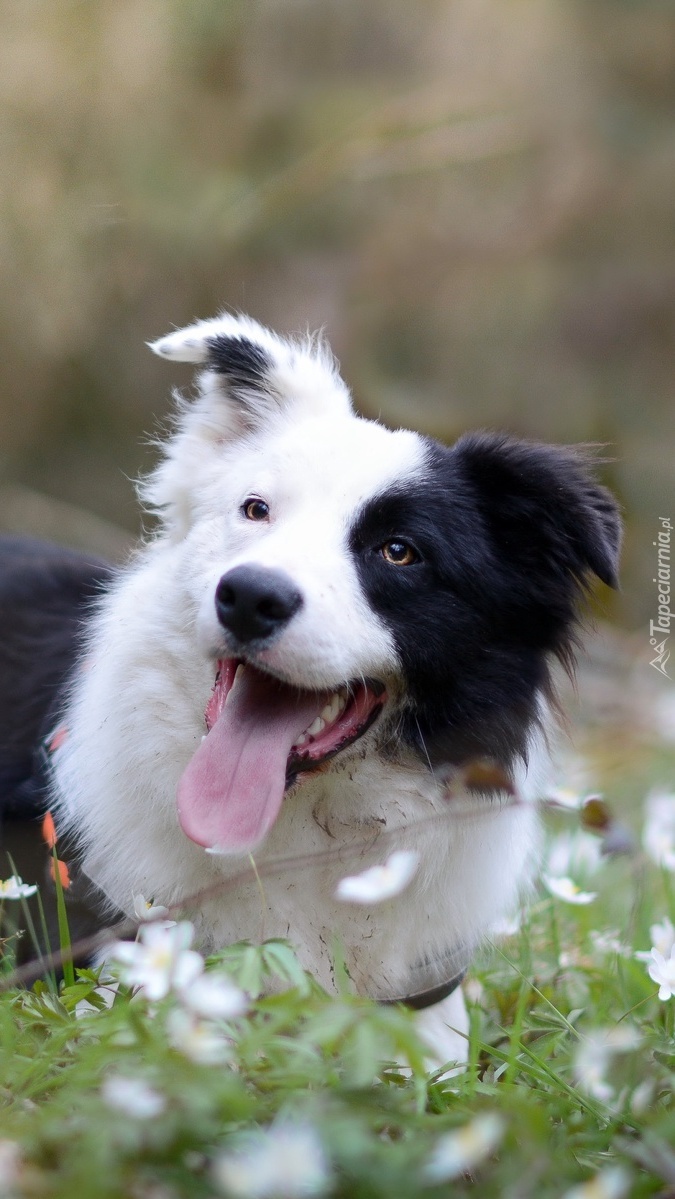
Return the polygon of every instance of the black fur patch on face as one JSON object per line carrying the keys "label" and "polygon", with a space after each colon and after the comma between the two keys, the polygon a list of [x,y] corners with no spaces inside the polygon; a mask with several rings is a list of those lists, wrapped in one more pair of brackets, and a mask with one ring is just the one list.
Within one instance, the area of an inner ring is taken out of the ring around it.
{"label": "black fur patch on face", "polygon": [[[549,655],[571,666],[579,604],[592,574],[615,586],[621,525],[613,497],[593,481],[583,458],[569,450],[485,434],[463,436],[451,450],[428,440],[425,469],[417,481],[405,482],[370,500],[358,515],[351,530],[350,546],[366,597],[392,633],[403,667],[409,699],[403,735],[435,764],[460,764],[483,754],[508,765],[516,755],[525,755],[529,729],[537,719],[537,693],[550,690]],[[414,551],[412,563],[401,566],[386,560],[381,547],[392,542],[406,542]]]}
{"label": "black fur patch on face", "polygon": [[264,388],[270,370],[273,364],[268,354],[257,344],[244,337],[218,335],[208,340],[209,354],[208,363],[211,369],[225,378],[231,393],[235,398],[239,398],[253,391],[259,391]]}

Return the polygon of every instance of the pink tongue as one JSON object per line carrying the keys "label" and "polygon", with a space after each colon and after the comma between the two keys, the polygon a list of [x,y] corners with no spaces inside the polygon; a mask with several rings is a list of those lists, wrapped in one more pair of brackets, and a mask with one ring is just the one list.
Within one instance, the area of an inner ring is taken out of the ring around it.
{"label": "pink tongue", "polygon": [[327,696],[293,689],[247,666],[240,676],[213,726],[182,775],[177,790],[179,820],[184,833],[197,844],[231,853],[247,853],[261,842],[277,818],[284,797],[287,762],[293,744],[319,713],[326,702]]}

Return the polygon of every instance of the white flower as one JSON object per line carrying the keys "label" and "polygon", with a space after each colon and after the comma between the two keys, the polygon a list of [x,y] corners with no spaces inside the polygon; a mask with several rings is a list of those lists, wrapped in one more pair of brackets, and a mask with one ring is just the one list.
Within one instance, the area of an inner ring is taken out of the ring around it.
{"label": "white flower", "polygon": [[600,1171],[595,1177],[566,1191],[561,1199],[621,1199],[628,1194],[630,1183],[630,1177],[626,1170],[618,1166]]}
{"label": "white flower", "polygon": [[189,949],[193,935],[193,926],[189,922],[175,923],[150,922],[141,926],[137,942],[119,942],[112,947],[110,957],[120,962],[120,978],[128,985],[137,987],[151,1000],[161,1000],[173,989],[181,989],[187,986],[201,974],[204,964],[201,955]]}
{"label": "white flower", "polygon": [[570,877],[552,877],[544,875],[542,880],[550,893],[560,899],[571,904],[584,905],[591,903],[597,896],[597,892],[583,892]]}
{"label": "white flower", "polygon": [[570,810],[580,810],[584,801],[583,797],[579,792],[567,787],[554,787],[548,789],[544,797],[544,802],[552,806],[564,808]]}
{"label": "white flower", "polygon": [[565,950],[561,951],[558,957],[558,963],[560,967],[564,969],[577,968],[582,968],[589,965],[588,959],[585,959],[579,948],[574,947],[569,950]]}
{"label": "white flower", "polygon": [[675,946],[675,928],[669,918],[665,917],[661,923],[656,923],[650,926],[650,935],[653,947],[664,955],[669,955]]}
{"label": "white flower", "polygon": [[510,917],[502,917],[490,926],[489,933],[494,938],[515,936],[520,932],[522,924],[523,912],[518,912]]}
{"label": "white flower", "polygon": [[551,894],[569,903],[576,904],[587,904],[596,898],[597,892],[584,891],[580,884],[597,870],[602,860],[600,842],[596,837],[582,830],[578,830],[573,833],[564,833],[554,839],[550,847],[545,871],[542,876],[542,881]]}
{"label": "white flower", "polygon": [[162,920],[168,924],[177,922],[164,919],[169,916],[169,909],[164,906],[155,904],[153,900],[148,900],[141,894],[134,897],[133,905],[135,914],[138,920],[144,922],[156,920]]}
{"label": "white flower", "polygon": [[[665,917],[662,922],[653,924],[650,928],[650,935],[652,943],[652,947],[665,957],[669,957],[675,946],[675,928],[669,918]],[[647,951],[637,951],[634,956],[637,960],[649,961],[651,957],[651,950]]]}
{"label": "white flower", "polygon": [[484,988],[479,979],[471,978],[465,982],[462,989],[467,1002],[480,1005],[483,1001],[485,997]]}
{"label": "white flower", "polygon": [[589,936],[594,949],[599,953],[613,953],[623,957],[630,957],[632,953],[631,947],[621,941],[616,930],[607,930],[603,931],[591,930]]}
{"label": "white flower", "polygon": [[663,867],[670,871],[675,871],[675,794],[663,791],[652,791],[645,801],[646,819],[643,831],[643,846],[645,851],[655,864]]}
{"label": "white flower", "polygon": [[25,884],[19,876],[15,875],[4,881],[0,881],[0,901],[6,899],[13,900],[17,900],[30,897],[37,892],[37,885],[33,885]]}
{"label": "white flower", "polygon": [[247,1010],[248,1003],[244,992],[224,976],[212,973],[202,975],[180,990],[180,996],[184,1006],[198,1016],[211,1019],[231,1019],[241,1015]]}
{"label": "white flower", "polygon": [[585,880],[590,875],[594,874],[602,863],[601,842],[597,837],[583,830],[578,830],[572,833],[562,833],[552,841],[547,858],[546,873],[552,877],[565,877],[569,876]]}
{"label": "white flower", "polygon": [[671,950],[670,956],[666,957],[653,947],[650,954],[650,963],[648,967],[648,974],[659,986],[658,998],[662,1001],[668,1000],[671,996],[675,995],[675,949]]}
{"label": "white flower", "polygon": [[600,1032],[584,1036],[576,1051],[574,1061],[574,1074],[579,1087],[594,1098],[606,1103],[614,1096],[614,1088],[610,1085],[605,1076],[610,1064],[611,1055],[607,1047],[604,1035]]}
{"label": "white flower", "polygon": [[630,1099],[630,1109],[633,1114],[637,1116],[644,1115],[649,1109],[654,1099],[655,1079],[645,1079],[635,1087]]}
{"label": "white flower", "polygon": [[424,1171],[426,1179],[434,1185],[453,1179],[477,1166],[494,1150],[501,1140],[504,1132],[504,1120],[495,1113],[487,1113],[476,1117],[463,1127],[448,1133],[440,1138]]}
{"label": "white flower", "polygon": [[[613,1024],[610,1029],[604,1029],[604,1039],[611,1053],[629,1053],[632,1049],[636,1049],[644,1042],[634,1024],[626,1024],[624,1019],[620,1024]],[[602,1028],[597,1031],[602,1032]]]}
{"label": "white flower", "polygon": [[167,1031],[172,1045],[181,1053],[195,1063],[205,1065],[224,1064],[231,1056],[232,1039],[212,1024],[181,1008],[176,1008],[170,1012],[167,1018]]}
{"label": "white flower", "polygon": [[318,1134],[314,1128],[307,1124],[279,1122],[276,1126],[247,1137],[235,1151],[223,1154],[214,1161],[213,1172],[216,1183],[233,1199],[296,1199],[326,1193],[332,1183],[329,1163]]}
{"label": "white flower", "polygon": [[109,1076],[103,1083],[101,1090],[102,1098],[107,1105],[123,1112],[132,1118],[142,1120],[154,1118],[164,1111],[167,1102],[163,1096],[140,1079],[120,1076]]}
{"label": "white flower", "polygon": [[588,1094],[605,1103],[609,1103],[616,1093],[606,1078],[607,1072],[611,1065],[612,1059],[616,1054],[634,1050],[640,1043],[641,1037],[633,1026],[623,1023],[609,1028],[598,1028],[587,1033],[579,1043],[574,1060],[574,1074],[579,1087]]}
{"label": "white flower", "polygon": [[384,864],[371,867],[356,876],[345,877],[340,881],[336,890],[336,899],[363,904],[380,902],[391,898],[401,893],[407,886],[416,872],[419,862],[419,853],[407,850],[400,850],[392,853]]}

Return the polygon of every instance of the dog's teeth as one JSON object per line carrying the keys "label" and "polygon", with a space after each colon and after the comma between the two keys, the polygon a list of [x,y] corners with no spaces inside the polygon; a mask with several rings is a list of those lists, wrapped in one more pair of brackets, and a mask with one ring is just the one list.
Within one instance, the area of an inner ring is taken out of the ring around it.
{"label": "dog's teeth", "polygon": [[346,695],[344,696],[339,692],[335,692],[320,713],[320,717],[328,724],[334,721],[345,707],[347,702]]}
{"label": "dog's teeth", "polygon": [[232,684],[225,698],[225,707],[230,700],[237,682],[245,668],[245,664],[240,662],[236,669]]}
{"label": "dog's teeth", "polygon": [[315,736],[324,730],[326,723],[319,715],[306,730],[306,734],[309,736]]}
{"label": "dog's teeth", "polygon": [[302,733],[295,743],[295,747],[300,747],[308,742],[308,738],[307,734]]}

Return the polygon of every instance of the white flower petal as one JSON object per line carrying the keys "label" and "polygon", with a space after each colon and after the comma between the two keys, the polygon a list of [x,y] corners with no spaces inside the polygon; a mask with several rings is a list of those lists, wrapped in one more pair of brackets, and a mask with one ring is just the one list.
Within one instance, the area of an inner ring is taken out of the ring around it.
{"label": "white flower petal", "polygon": [[579,810],[582,806],[584,798],[579,792],[567,787],[555,787],[548,790],[544,796],[544,802],[551,805],[564,808],[570,810]]}
{"label": "white flower petal", "polygon": [[451,1180],[480,1164],[496,1147],[502,1139],[505,1127],[503,1118],[495,1113],[488,1113],[476,1117],[462,1128],[448,1133],[439,1139],[424,1172],[428,1181],[435,1184]]}
{"label": "white flower petal", "polygon": [[601,1171],[591,1179],[566,1191],[561,1199],[621,1199],[629,1193],[630,1177],[623,1167],[618,1166],[609,1168]]}
{"label": "white flower petal", "polygon": [[194,934],[194,926],[188,921],[177,922],[156,921],[143,925],[139,931],[138,938],[141,943],[149,948],[155,948],[166,949],[173,953],[177,953],[190,947]]}
{"label": "white flower petal", "polygon": [[300,1199],[325,1193],[331,1188],[331,1172],[329,1163],[317,1131],[311,1125],[281,1121],[269,1129],[246,1137],[239,1148],[216,1159],[213,1170],[215,1181],[233,1199]]}
{"label": "white flower petal", "polygon": [[119,941],[111,944],[108,950],[108,957],[115,961],[125,964],[133,964],[142,956],[143,952],[142,947],[134,942],[129,942]]}
{"label": "white flower petal", "polygon": [[198,1016],[213,1019],[232,1019],[245,1013],[248,1005],[245,993],[224,977],[210,973],[201,976],[181,991],[181,998],[184,1005]]}
{"label": "white flower petal", "polygon": [[485,997],[485,990],[479,979],[473,978],[469,978],[464,984],[462,989],[467,1002],[475,1004],[482,1004]]}
{"label": "white flower petal", "polygon": [[675,928],[669,918],[666,916],[662,922],[653,924],[650,928],[650,934],[653,946],[657,949],[664,955],[670,955],[675,945]]}
{"label": "white flower petal", "polygon": [[408,885],[416,872],[419,862],[419,853],[407,850],[393,852],[385,863],[368,868],[360,874],[343,878],[338,884],[336,891],[336,899],[363,904],[381,902],[400,894]]}
{"label": "white flower petal", "polygon": [[573,832],[563,833],[553,839],[547,856],[546,873],[552,877],[569,876],[583,879],[596,872],[603,863],[602,849],[600,839],[582,828]]}
{"label": "white flower petal", "polygon": [[181,990],[188,987],[195,982],[203,972],[204,962],[200,954],[192,950],[183,950],[177,956],[172,977],[172,984],[176,989]]}
{"label": "white flower petal", "polygon": [[193,982],[203,970],[203,960],[200,955],[188,948],[191,943],[194,930],[190,923],[161,922],[157,921],[141,925],[136,943],[118,943],[112,947],[111,957],[120,963],[119,974],[122,981],[131,986],[137,987],[152,1001],[162,1000],[173,989]]}
{"label": "white flower petal", "polygon": [[634,1050],[641,1044],[640,1034],[633,1025],[622,1023],[609,1027],[602,1027],[591,1030],[583,1036],[577,1047],[574,1059],[574,1072],[577,1083],[587,1093],[605,1103],[609,1103],[616,1093],[606,1077],[614,1056]]}
{"label": "white flower petal", "polygon": [[582,892],[570,877],[553,877],[545,875],[543,879],[544,884],[552,895],[568,903],[576,905],[585,905],[591,903],[597,896],[597,892]]}
{"label": "white flower petal", "polygon": [[169,909],[164,906],[156,905],[152,900],[148,900],[141,894],[134,897],[133,905],[135,914],[138,919],[143,922],[157,920],[164,920],[164,918],[169,916]]}
{"label": "white flower petal", "polygon": [[[669,918],[665,917],[662,922],[651,925],[650,932],[652,943],[652,948],[656,950],[664,957],[670,956],[675,946],[675,928]],[[646,961],[651,961],[652,949],[645,951],[635,951],[634,956],[637,960]]]}
{"label": "white flower petal", "polygon": [[167,1031],[171,1042],[178,1051],[195,1063],[205,1065],[216,1065],[225,1063],[231,1056],[232,1040],[211,1023],[200,1019],[195,1015],[181,1008],[177,1008],[170,1012],[167,1018]]}
{"label": "white flower petal", "polygon": [[490,926],[489,933],[492,938],[502,937],[509,937],[517,935],[520,931],[522,926],[523,912],[518,912],[510,917],[502,917]]}
{"label": "white flower petal", "polygon": [[603,931],[591,930],[589,936],[594,949],[599,953],[613,953],[624,957],[628,957],[632,956],[632,951],[630,947],[619,939],[618,933],[614,930],[607,930]]}
{"label": "white flower petal", "polygon": [[630,1108],[633,1113],[638,1116],[645,1115],[654,1099],[654,1092],[656,1083],[656,1079],[648,1078],[637,1085],[632,1093],[630,1101]]}
{"label": "white flower petal", "polygon": [[4,881],[0,881],[0,902],[5,899],[12,900],[19,900],[24,898],[28,898],[36,893],[38,889],[36,885],[31,885],[24,883],[20,876],[14,875]]}
{"label": "white flower petal", "polygon": [[642,1044],[642,1037],[637,1028],[633,1025],[624,1021],[611,1027],[606,1032],[606,1039],[608,1047],[612,1053],[632,1052]]}
{"label": "white flower petal", "polygon": [[675,994],[675,947],[667,957],[656,948],[652,948],[648,968],[648,973],[651,979],[659,985],[659,991],[658,996],[661,1001],[665,1001]]}
{"label": "white flower petal", "polygon": [[105,1079],[101,1088],[101,1095],[107,1105],[123,1112],[130,1117],[141,1120],[153,1118],[162,1113],[166,1106],[166,1099],[142,1080],[119,1076],[111,1076]]}

